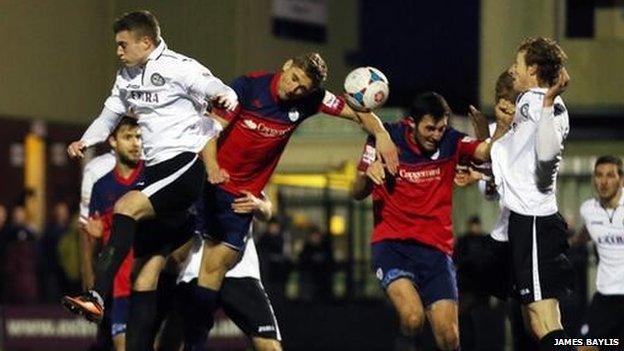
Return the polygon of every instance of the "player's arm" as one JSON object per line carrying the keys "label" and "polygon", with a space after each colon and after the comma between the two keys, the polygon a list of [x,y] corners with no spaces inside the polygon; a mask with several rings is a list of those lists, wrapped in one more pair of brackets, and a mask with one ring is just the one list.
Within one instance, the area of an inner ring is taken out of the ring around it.
{"label": "player's arm", "polygon": [[571,237],[568,240],[569,245],[573,247],[585,245],[587,243],[591,240],[591,238],[587,229],[586,225],[583,225],[581,229]]}
{"label": "player's arm", "polygon": [[474,152],[473,156],[474,158],[482,161],[486,161],[490,160],[490,155],[492,143],[496,142],[508,132],[514,117],[515,107],[511,102],[501,99],[495,107],[496,124],[496,128],[492,137],[485,140],[478,145]]}
{"label": "player's arm", "polygon": [[73,158],[80,158],[84,157],[83,150],[106,140],[119,121],[122,115],[113,111],[106,107],[104,107],[98,117],[91,124],[82,136],[80,140],[72,142],[68,147],[67,151],[69,156]]}
{"label": "player's arm", "polygon": [[398,151],[389,134],[384,127],[379,117],[372,112],[362,112],[356,111],[347,104],[345,102],[337,115],[337,116],[351,120],[361,125],[364,130],[370,135],[375,137],[375,146],[382,158],[391,174],[396,174],[398,167]]}
{"label": "player's arm", "polygon": [[272,203],[266,198],[262,196],[258,197],[254,195],[250,192],[245,190],[240,192],[242,192],[244,196],[235,199],[231,206],[233,211],[236,213],[253,213],[255,217],[259,219],[264,221],[268,221],[272,216]]}
{"label": "player's arm", "polygon": [[565,68],[560,71],[557,81],[553,86],[549,88],[544,97],[540,118],[538,123],[537,134],[536,151],[539,162],[547,162],[551,161],[557,157],[561,151],[565,132],[557,123],[554,112],[554,102],[556,97],[564,92],[567,88],[570,78]]}
{"label": "player's arm", "polygon": [[207,100],[211,101],[220,107],[230,111],[234,110],[238,104],[238,98],[236,93],[232,88],[225,84],[218,78],[213,75],[210,70],[195,61],[187,61],[179,71],[183,75],[182,80],[191,95],[204,97]]}
{"label": "player's arm", "polygon": [[365,146],[362,156],[358,165],[358,172],[355,181],[351,190],[351,195],[354,199],[359,201],[364,199],[371,194],[375,185],[380,185],[384,183],[385,179],[385,175],[383,163],[377,157],[377,153],[375,148],[372,144],[372,137],[369,137]]}
{"label": "player's arm", "polygon": [[226,182],[229,180],[229,175],[226,170],[222,169],[219,165],[217,159],[217,149],[218,137],[211,137],[208,141],[204,147],[201,152],[202,158],[204,164],[208,179],[211,184],[218,184]]}

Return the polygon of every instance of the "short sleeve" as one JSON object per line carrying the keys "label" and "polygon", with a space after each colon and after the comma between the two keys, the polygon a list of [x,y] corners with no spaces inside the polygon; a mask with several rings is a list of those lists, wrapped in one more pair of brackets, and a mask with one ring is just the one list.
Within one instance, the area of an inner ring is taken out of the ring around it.
{"label": "short sleeve", "polygon": [[88,217],[90,218],[102,213],[103,212],[102,208],[102,204],[101,193],[98,189],[99,188],[96,183],[96,185],[94,185],[89,204],[89,213]]}
{"label": "short sleeve", "polygon": [[474,157],[473,156],[478,146],[480,145],[481,141],[471,137],[462,133],[458,139],[457,146],[457,152],[460,160],[461,159]]}
{"label": "short sleeve", "polygon": [[322,94],[322,99],[319,105],[318,111],[324,113],[334,116],[339,116],[342,112],[345,106],[345,100],[341,97],[337,96],[330,91],[324,90],[324,94]]}

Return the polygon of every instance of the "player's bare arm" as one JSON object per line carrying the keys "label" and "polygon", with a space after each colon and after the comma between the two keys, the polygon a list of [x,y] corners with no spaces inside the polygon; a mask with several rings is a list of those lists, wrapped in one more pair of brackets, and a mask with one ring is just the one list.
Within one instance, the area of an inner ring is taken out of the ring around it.
{"label": "player's bare arm", "polygon": [[218,184],[226,182],[229,180],[229,175],[226,170],[219,167],[217,160],[217,137],[212,137],[206,144],[203,149],[201,153],[208,179],[211,184]]}
{"label": "player's bare arm", "polygon": [[358,172],[354,185],[352,189],[352,197],[357,200],[362,200],[368,196],[372,191],[374,186],[383,184],[385,180],[385,173],[383,164],[380,160],[376,160],[376,161],[369,165],[366,172]]}
{"label": "player's bare arm", "polygon": [[249,213],[253,212],[255,217],[263,221],[267,221],[271,218],[272,214],[272,206],[271,202],[267,199],[266,199],[253,195],[250,191],[242,190],[243,196],[236,198],[232,204],[232,208],[235,213]]}
{"label": "player's bare arm", "polygon": [[495,107],[496,125],[495,131],[491,139],[487,139],[478,145],[473,156],[479,160],[486,161],[490,159],[491,145],[506,134],[510,127],[514,117],[515,111],[515,106],[507,100],[501,99]]}
{"label": "player's bare arm", "polygon": [[373,112],[357,112],[351,108],[348,104],[345,104],[339,116],[345,118],[349,119],[358,123],[371,135],[375,136],[376,144],[376,148],[387,166],[388,171],[392,174],[396,174],[398,167],[398,154],[397,149],[383,125],[380,119]]}

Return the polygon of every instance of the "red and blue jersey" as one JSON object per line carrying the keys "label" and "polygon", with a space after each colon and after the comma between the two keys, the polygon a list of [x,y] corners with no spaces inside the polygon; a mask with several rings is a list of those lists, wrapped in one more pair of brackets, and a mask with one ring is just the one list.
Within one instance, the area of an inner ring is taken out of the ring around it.
{"label": "red and blue jersey", "polygon": [[[103,226],[103,233],[102,240],[105,245],[108,241],[111,233],[113,209],[116,201],[127,192],[134,189],[137,183],[142,181],[143,162],[125,179],[118,173],[116,168],[111,171],[98,180],[93,186],[89,208],[89,216],[95,218],[102,220]],[[133,261],[133,251],[130,251],[117,272],[114,279],[113,292],[113,298],[129,296],[131,291],[131,278],[130,278]]]}
{"label": "red and blue jersey", "polygon": [[[461,158],[472,157],[480,142],[452,128],[448,128],[441,139],[438,150],[433,153],[423,153],[412,137],[412,128],[406,119],[396,123],[385,123],[384,125],[399,150],[399,168],[396,177],[387,176],[384,184],[375,186],[372,193],[374,218],[374,227],[372,235],[372,243],[384,240],[413,240],[436,248],[451,255],[453,247],[452,218],[452,195],[455,166]],[[369,137],[358,169],[363,172],[375,159],[376,153],[374,139]]]}
{"label": "red and blue jersey", "polygon": [[229,193],[238,194],[244,189],[258,196],[264,188],[272,174],[293,132],[307,118],[320,112],[332,115],[339,115],[343,110],[345,103],[343,99],[323,89],[319,89],[300,99],[285,101],[280,100],[277,93],[277,85],[281,75],[277,73],[254,73],[235,79],[230,85],[238,94],[239,104],[235,112],[216,111],[216,113],[230,123],[219,139],[217,156],[218,164],[230,174],[230,180],[220,186]]}

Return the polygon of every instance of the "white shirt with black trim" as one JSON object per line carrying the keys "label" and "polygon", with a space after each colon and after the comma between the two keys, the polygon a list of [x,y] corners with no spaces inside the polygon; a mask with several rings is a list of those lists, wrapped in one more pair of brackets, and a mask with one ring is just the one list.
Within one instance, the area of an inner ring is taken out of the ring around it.
{"label": "white shirt with black trim", "polygon": [[198,152],[203,148],[207,141],[220,132],[220,125],[204,115],[208,104],[207,100],[223,93],[235,99],[235,92],[212,74],[208,69],[195,60],[168,49],[163,39],[149,56],[146,64],[133,67],[123,67],[117,73],[116,80],[100,117],[93,122],[81,139],[89,146],[104,141],[116,125],[120,117],[130,111],[138,116],[138,123],[141,128],[146,165],[150,166],[174,157],[183,152]]}
{"label": "white shirt with black trim", "polygon": [[96,157],[89,161],[85,166],[83,170],[83,174],[81,186],[81,196],[79,214],[79,219],[80,223],[85,224],[89,217],[89,204],[91,199],[91,195],[94,184],[101,178],[115,168],[116,159],[113,153],[109,152]]}
{"label": "white shirt with black trim", "polygon": [[[253,278],[260,281],[260,273],[258,256],[253,239],[249,238],[246,242],[245,249],[239,262],[231,269],[225,275],[226,278]],[[178,278],[177,282],[189,282],[198,277],[203,251],[204,240],[196,235],[189,255],[183,266]]]}
{"label": "white shirt with black trim", "polygon": [[[561,152],[548,162],[538,162],[537,153],[537,143],[538,125],[542,115],[544,94],[548,90],[544,88],[533,88],[519,97],[516,106],[515,116],[509,131],[500,139],[493,143],[491,153],[493,171],[498,191],[501,197],[502,206],[519,214],[531,216],[545,216],[553,214],[558,211],[556,200],[556,178],[561,157]],[[557,97],[551,114],[545,118],[554,118],[555,131],[559,137],[561,150],[563,150],[563,143],[569,132],[569,121],[568,114],[562,99]]]}
{"label": "white shirt with black trim", "polygon": [[586,201],[581,206],[580,211],[586,227],[597,248],[599,259],[596,282],[597,286],[597,291],[605,295],[624,295],[624,196],[621,196],[618,205],[615,209],[604,208],[597,199],[593,198]]}

